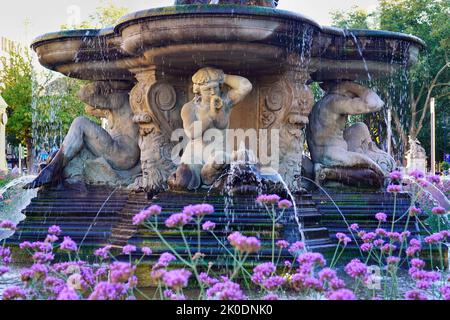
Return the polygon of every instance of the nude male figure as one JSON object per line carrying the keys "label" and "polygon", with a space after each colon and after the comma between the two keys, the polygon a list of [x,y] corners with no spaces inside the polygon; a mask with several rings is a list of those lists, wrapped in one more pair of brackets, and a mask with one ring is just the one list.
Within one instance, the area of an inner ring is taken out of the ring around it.
{"label": "nude male figure", "polygon": [[380,111],[384,107],[384,103],[376,93],[371,90],[353,82],[347,81],[338,83],[324,83],[322,86],[326,93],[325,97],[315,105],[309,117],[310,121],[307,138],[312,159],[315,165],[316,179],[321,172],[327,168],[334,168],[338,167],[342,168],[369,169],[373,170],[378,176],[383,177],[384,173],[377,163],[365,154],[354,152],[349,150],[349,146],[344,137],[344,133],[349,115],[354,115],[372,113]]}
{"label": "nude male figure", "polygon": [[[183,120],[183,125],[185,133],[189,141],[181,160],[181,164],[176,173],[169,183],[173,187],[192,190],[199,188],[203,183],[208,185],[213,182],[216,172],[219,172],[227,161],[227,156],[224,149],[206,155],[204,151],[210,143],[204,139],[205,132],[210,129],[216,129],[216,133],[221,134],[224,142],[226,138],[225,130],[229,128],[230,120],[230,115],[233,107],[243,100],[252,91],[252,84],[245,78],[238,76],[225,74],[222,70],[211,68],[203,68],[194,75],[192,80],[194,84],[193,89],[195,96],[194,100],[186,104],[182,109],[181,115]],[[222,86],[228,87],[228,91],[222,92]]]}
{"label": "nude male figure", "polygon": [[80,117],[75,119],[60,149],[48,166],[43,169],[35,180],[25,187],[30,189],[50,184],[60,179],[63,170],[82,150],[86,149],[96,157],[103,157],[114,170],[130,170],[138,164],[140,156],[140,150],[138,144],[139,128],[132,120],[133,115],[129,102],[129,96],[130,84],[121,82],[95,82],[82,88],[79,93],[79,98],[88,105],[86,110],[93,115],[103,116],[107,115],[109,120],[109,132],[105,130],[99,125],[84,117]]}

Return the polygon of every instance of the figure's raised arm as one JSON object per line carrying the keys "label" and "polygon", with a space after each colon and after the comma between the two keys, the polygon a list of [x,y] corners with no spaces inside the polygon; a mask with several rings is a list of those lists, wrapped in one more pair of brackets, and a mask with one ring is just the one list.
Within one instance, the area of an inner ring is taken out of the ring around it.
{"label": "figure's raised arm", "polygon": [[89,84],[81,88],[78,94],[79,99],[88,105],[94,107],[92,108],[107,110],[119,109],[125,105],[129,102],[129,92],[131,89],[129,82],[111,81],[98,81]]}
{"label": "figure's raised arm", "polygon": [[332,91],[337,96],[342,96],[334,101],[333,107],[337,113],[344,114],[355,115],[360,114],[373,113],[382,110],[385,104],[377,94],[372,90],[353,82],[344,82],[337,85]]}
{"label": "figure's raised arm", "polygon": [[224,83],[232,89],[227,93],[227,97],[230,101],[233,106],[240,102],[252,91],[253,87],[250,81],[244,77],[233,75],[225,75]]}

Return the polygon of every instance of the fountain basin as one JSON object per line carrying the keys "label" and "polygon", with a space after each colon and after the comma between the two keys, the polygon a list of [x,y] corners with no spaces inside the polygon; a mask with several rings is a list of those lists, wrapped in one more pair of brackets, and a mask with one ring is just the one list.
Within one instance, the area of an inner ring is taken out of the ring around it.
{"label": "fountain basin", "polygon": [[234,73],[247,74],[271,74],[278,73],[286,68],[290,54],[294,53],[300,56],[296,64],[307,64],[314,80],[344,79],[353,80],[367,80],[369,72],[371,79],[387,76],[400,67],[410,66],[416,62],[418,54],[424,47],[423,41],[413,36],[393,32],[364,30],[345,30],[321,26],[313,20],[302,15],[281,10],[264,7],[229,5],[183,5],[141,11],[123,17],[114,29],[64,31],[43,35],[33,42],[32,47],[37,53],[41,63],[48,68],[72,77],[89,80],[133,79],[133,71],[155,65],[165,72],[188,74],[205,65],[212,65]]}

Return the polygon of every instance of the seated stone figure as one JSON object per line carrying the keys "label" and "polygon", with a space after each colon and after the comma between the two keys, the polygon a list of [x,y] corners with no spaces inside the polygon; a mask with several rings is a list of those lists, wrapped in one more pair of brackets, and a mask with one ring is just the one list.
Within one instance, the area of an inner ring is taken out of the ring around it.
{"label": "seated stone figure", "polygon": [[348,128],[344,132],[344,138],[348,144],[348,150],[354,152],[365,154],[377,163],[383,171],[384,174],[387,175],[391,172],[395,170],[396,166],[395,159],[386,152],[378,148],[375,142],[373,142],[370,133],[369,129],[365,123],[359,122],[354,124]]}
{"label": "seated stone figure", "polygon": [[[342,82],[328,82],[322,84],[322,88],[326,91],[326,95],[315,105],[310,115],[307,138],[317,182],[332,181],[352,185],[368,185],[378,187],[382,185],[386,172],[378,165],[383,161],[379,159],[375,160],[371,157],[372,152],[366,152],[365,149],[370,150],[368,146],[370,137],[365,130],[361,130],[361,125],[349,129],[345,132],[348,116],[378,112],[383,108],[384,103],[376,93],[354,82],[346,81]],[[380,155],[375,149],[374,153]],[[390,157],[385,153],[386,158]]]}
{"label": "seated stone figure", "polygon": [[88,105],[87,112],[92,115],[100,117],[108,117],[109,132],[85,117],[75,119],[61,147],[52,160],[26,188],[35,188],[60,181],[63,177],[70,184],[79,184],[79,188],[84,189],[84,183],[126,184],[131,182],[133,177],[140,173],[139,159],[141,154],[138,146],[139,128],[132,120],[133,116],[129,102],[129,93],[131,84],[123,82],[96,82],[83,87],[79,93],[79,98]]}
{"label": "seated stone figure", "polygon": [[[192,190],[197,189],[202,185],[211,185],[215,179],[223,171],[231,156],[227,154],[223,144],[218,149],[210,148],[211,144],[204,136],[207,131],[214,133],[215,137],[225,142],[227,129],[230,123],[230,116],[232,108],[246,97],[252,91],[252,84],[245,78],[238,76],[224,74],[222,70],[211,68],[202,68],[193,77],[193,91],[195,95],[194,100],[186,104],[182,109],[183,128],[188,139],[188,143],[181,159],[181,164],[176,172],[169,180],[169,186],[173,189],[185,189]],[[228,89],[223,91],[224,87]]]}

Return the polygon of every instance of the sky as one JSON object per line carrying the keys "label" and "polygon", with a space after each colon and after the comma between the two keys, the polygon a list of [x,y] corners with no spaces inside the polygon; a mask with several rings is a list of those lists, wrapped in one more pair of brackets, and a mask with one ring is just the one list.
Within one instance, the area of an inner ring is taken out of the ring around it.
{"label": "sky", "polygon": [[[34,38],[42,34],[59,30],[61,25],[67,24],[75,19],[85,20],[101,4],[102,0],[15,0],[9,1],[2,1],[0,13],[0,35],[25,44],[29,44]],[[329,25],[331,21],[329,12],[336,10],[347,10],[354,6],[358,6],[370,10],[374,9],[377,4],[378,0],[339,0],[335,1],[325,0],[280,0],[279,8],[297,12],[308,16],[312,18],[320,24]],[[170,5],[175,1],[171,0],[112,0],[115,4],[130,8],[130,11],[137,11],[157,7]]]}

